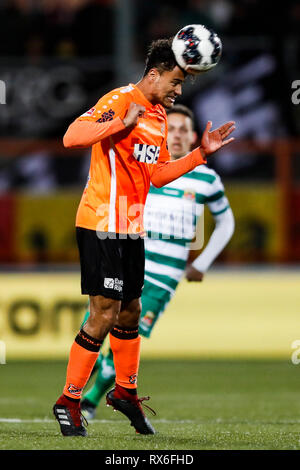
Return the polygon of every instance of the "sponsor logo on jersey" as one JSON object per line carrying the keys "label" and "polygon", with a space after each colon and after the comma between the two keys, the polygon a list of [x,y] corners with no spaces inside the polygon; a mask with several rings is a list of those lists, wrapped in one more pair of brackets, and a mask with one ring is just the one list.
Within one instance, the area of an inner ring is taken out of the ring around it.
{"label": "sponsor logo on jersey", "polygon": [[104,281],[104,287],[110,289],[116,290],[117,291],[122,292],[123,288],[123,280],[121,280],[117,278],[105,278]]}
{"label": "sponsor logo on jersey", "polygon": [[195,200],[196,198],[196,192],[192,189],[186,189],[185,188],[183,197],[186,199],[191,200]]}
{"label": "sponsor logo on jersey", "polygon": [[93,107],[90,109],[85,113],[80,116],[82,117],[94,115],[93,114],[95,110],[95,107]]}
{"label": "sponsor logo on jersey", "polygon": [[111,109],[107,110],[109,111],[104,112],[101,116],[97,121],[97,122],[102,123],[100,122],[105,122],[113,120],[114,114],[115,116],[115,111],[114,111]]}
{"label": "sponsor logo on jersey", "polygon": [[143,144],[136,143],[134,146],[134,150],[133,155],[136,160],[142,163],[155,164],[157,163],[160,151],[160,147],[159,146]]}

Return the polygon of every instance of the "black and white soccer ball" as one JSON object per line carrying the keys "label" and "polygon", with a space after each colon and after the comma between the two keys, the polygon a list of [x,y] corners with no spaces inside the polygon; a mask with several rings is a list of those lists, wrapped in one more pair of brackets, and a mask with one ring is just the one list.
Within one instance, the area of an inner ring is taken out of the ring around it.
{"label": "black and white soccer ball", "polygon": [[175,36],[172,43],[172,48],[177,64],[189,74],[198,74],[209,70],[216,66],[220,59],[222,51],[222,44],[220,39],[216,33],[203,25],[193,24],[192,25],[188,25],[181,29]]}

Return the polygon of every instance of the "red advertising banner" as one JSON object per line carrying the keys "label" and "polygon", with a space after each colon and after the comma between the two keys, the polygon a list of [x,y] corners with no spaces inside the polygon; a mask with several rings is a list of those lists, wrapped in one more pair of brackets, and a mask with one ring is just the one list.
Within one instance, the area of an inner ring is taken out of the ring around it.
{"label": "red advertising banner", "polygon": [[14,195],[9,194],[0,197],[0,258],[2,262],[9,262],[14,260],[15,254],[15,218],[16,214],[15,205],[16,204]]}

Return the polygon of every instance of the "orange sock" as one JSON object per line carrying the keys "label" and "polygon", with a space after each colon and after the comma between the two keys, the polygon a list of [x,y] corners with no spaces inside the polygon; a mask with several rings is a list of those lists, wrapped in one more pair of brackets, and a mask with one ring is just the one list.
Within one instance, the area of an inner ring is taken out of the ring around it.
{"label": "orange sock", "polygon": [[100,341],[90,336],[81,329],[78,335],[77,335],[71,348],[67,370],[66,383],[63,392],[63,394],[70,398],[77,399],[81,399],[82,391],[88,380],[99,354],[101,343]]}
{"label": "orange sock", "polygon": [[123,387],[131,389],[137,389],[137,379],[139,366],[141,337],[138,334],[138,329],[127,329],[116,326],[110,333],[110,345],[113,353],[116,376],[115,380],[117,384]]}

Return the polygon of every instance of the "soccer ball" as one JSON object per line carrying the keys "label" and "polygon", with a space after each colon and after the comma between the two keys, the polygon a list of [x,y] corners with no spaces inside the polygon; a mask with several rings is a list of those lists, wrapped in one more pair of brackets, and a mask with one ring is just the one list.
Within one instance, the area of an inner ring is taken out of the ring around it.
{"label": "soccer ball", "polygon": [[220,39],[216,33],[202,25],[192,24],[193,25],[188,25],[181,29],[175,36],[172,43],[172,48],[177,64],[189,74],[198,74],[209,70],[216,66],[220,59],[222,50],[222,44]]}

